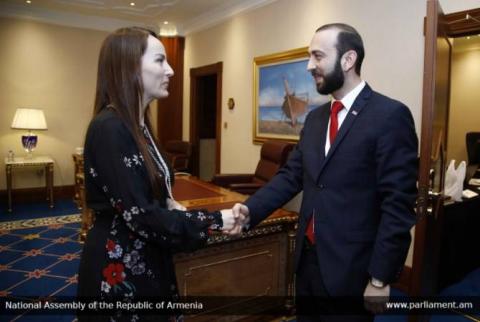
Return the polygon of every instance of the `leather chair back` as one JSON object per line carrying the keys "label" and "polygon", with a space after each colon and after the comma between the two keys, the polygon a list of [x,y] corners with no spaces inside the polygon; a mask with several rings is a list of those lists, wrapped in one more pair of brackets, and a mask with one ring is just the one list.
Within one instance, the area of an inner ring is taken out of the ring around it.
{"label": "leather chair back", "polygon": [[295,145],[287,142],[277,141],[266,141],[263,145],[261,149],[261,153],[260,160],[257,166],[254,177],[253,182],[260,182],[264,183],[270,180],[276,173],[286,162],[290,153]]}
{"label": "leather chair back", "polygon": [[177,140],[173,140],[166,142],[165,147],[166,152],[172,167],[176,171],[186,171],[188,172],[190,164],[190,159],[192,152],[192,144],[189,142]]}

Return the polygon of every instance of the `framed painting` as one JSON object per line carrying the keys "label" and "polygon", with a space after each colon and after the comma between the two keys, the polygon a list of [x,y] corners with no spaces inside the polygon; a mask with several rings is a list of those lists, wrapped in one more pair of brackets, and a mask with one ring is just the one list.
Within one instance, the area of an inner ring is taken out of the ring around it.
{"label": "framed painting", "polygon": [[314,109],[329,100],[328,96],[318,94],[311,74],[307,71],[308,55],[308,48],[304,47],[280,53],[254,58],[253,66],[254,70],[253,93],[253,143],[262,143],[267,140],[274,139],[296,142],[303,127],[306,115]]}

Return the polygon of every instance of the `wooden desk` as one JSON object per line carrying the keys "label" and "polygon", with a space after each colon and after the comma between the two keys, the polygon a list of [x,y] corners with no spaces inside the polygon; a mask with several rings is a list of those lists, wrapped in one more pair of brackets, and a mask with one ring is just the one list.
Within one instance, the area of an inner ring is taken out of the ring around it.
{"label": "wooden desk", "polygon": [[[242,296],[242,301],[254,300],[258,296],[294,296],[293,269],[293,255],[295,244],[295,233],[298,214],[279,209],[256,228],[245,233],[240,238],[231,238],[220,233],[211,237],[206,248],[187,254],[176,254],[175,261],[178,283],[181,296]],[[246,196],[231,191],[199,180],[193,177],[177,177],[173,193],[176,200],[189,209],[197,208],[204,208],[210,211],[231,208],[235,203],[244,201]],[[187,321],[212,321],[212,316],[187,316]],[[230,322],[244,317],[229,317]]]}
{"label": "wooden desk", "polygon": [[[263,295],[272,296],[286,296],[293,297],[294,291],[293,253],[295,246],[295,241],[297,214],[279,209],[257,227],[243,234],[237,238],[231,238],[220,233],[216,234],[209,239],[207,247],[192,253],[185,253],[177,254],[174,259],[177,275],[178,284],[181,296],[241,296],[238,302],[252,301]],[[176,177],[173,192],[174,198],[188,209],[206,209],[210,211],[231,208],[235,203],[244,201],[246,196],[200,180],[194,177]],[[188,321],[211,321],[227,318],[224,316],[198,315],[186,317]],[[236,321],[245,317],[239,316],[230,316],[227,321]],[[258,312],[263,312],[270,307],[260,307]],[[284,305],[294,304],[288,302]]]}
{"label": "wooden desk", "polygon": [[53,197],[53,183],[54,175],[53,171],[54,167],[54,162],[52,158],[48,156],[34,156],[31,158],[17,157],[12,161],[5,157],[6,173],[7,183],[8,205],[8,211],[11,212],[12,210],[12,178],[13,170],[17,168],[35,168],[42,167],[45,169],[46,191],[46,198],[49,202],[50,208],[53,208],[54,204]]}
{"label": "wooden desk", "polygon": [[[442,227],[439,235],[439,239],[435,246],[439,249],[438,276],[436,280],[436,290],[438,292],[447,287],[459,282],[469,273],[480,268],[480,252],[478,252],[478,246],[480,243],[480,238],[478,231],[480,224],[480,196],[450,204],[445,206],[444,210]],[[479,192],[479,190],[473,190]]]}

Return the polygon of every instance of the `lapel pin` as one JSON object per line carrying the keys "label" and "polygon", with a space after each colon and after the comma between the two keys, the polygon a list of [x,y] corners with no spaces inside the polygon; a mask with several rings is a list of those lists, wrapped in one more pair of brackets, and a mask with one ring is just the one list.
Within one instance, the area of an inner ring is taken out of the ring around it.
{"label": "lapel pin", "polygon": [[357,111],[353,110],[352,109],[352,114],[356,116],[358,113]]}

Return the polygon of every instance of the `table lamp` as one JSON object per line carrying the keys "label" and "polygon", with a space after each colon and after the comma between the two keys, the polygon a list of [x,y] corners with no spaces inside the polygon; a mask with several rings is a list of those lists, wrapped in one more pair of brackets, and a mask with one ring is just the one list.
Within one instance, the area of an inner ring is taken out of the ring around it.
{"label": "table lamp", "polygon": [[27,153],[27,158],[31,158],[33,149],[37,146],[38,138],[31,130],[47,130],[46,120],[44,115],[43,110],[39,109],[23,108],[18,108],[16,111],[11,127],[11,128],[16,129],[24,129],[29,130],[27,134],[22,136],[22,144]]}

